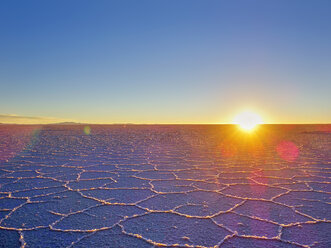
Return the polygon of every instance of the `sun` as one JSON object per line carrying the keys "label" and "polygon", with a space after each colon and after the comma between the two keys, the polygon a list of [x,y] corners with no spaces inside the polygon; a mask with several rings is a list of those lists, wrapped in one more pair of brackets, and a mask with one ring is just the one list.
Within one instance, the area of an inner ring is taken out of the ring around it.
{"label": "sun", "polygon": [[262,124],[263,124],[262,118],[257,114],[249,111],[247,111],[239,114],[234,118],[233,123],[239,125],[241,129],[245,130],[246,131],[252,131],[257,125]]}

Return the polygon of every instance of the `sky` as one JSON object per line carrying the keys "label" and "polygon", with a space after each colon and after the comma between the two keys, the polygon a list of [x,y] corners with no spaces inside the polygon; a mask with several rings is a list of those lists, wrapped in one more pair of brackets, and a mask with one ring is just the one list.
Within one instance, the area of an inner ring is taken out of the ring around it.
{"label": "sky", "polygon": [[331,123],[331,0],[310,1],[300,0],[230,0],[123,0],[113,1],[56,0],[24,1],[11,0],[0,2],[0,123],[49,123],[67,121],[98,123],[230,123],[239,112],[248,110],[258,113],[266,123]]}

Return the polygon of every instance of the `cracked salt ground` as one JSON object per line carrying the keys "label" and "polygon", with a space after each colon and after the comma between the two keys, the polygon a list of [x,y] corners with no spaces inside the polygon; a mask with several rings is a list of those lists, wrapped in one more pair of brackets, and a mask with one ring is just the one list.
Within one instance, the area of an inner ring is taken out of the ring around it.
{"label": "cracked salt ground", "polygon": [[[0,125],[0,247],[222,247],[303,247],[322,248],[331,247],[331,185],[330,126],[323,127],[324,132],[319,131],[320,126],[264,126],[250,141],[231,126],[90,126],[91,132],[88,136],[83,132],[84,126],[20,126]],[[288,140],[298,147],[299,155],[295,160],[287,161],[288,154],[283,148],[281,154],[277,153],[277,144]]]}

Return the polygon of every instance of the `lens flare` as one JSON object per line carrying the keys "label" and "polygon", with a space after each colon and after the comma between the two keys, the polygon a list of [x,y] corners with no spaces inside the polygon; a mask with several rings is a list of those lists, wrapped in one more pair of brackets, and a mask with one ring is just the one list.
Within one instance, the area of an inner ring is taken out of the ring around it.
{"label": "lens flare", "polygon": [[235,144],[231,142],[223,142],[220,146],[220,150],[222,157],[229,158],[233,158],[237,153],[237,148]]}
{"label": "lens flare", "polygon": [[91,131],[91,128],[89,126],[85,126],[84,129],[84,133],[87,135],[89,135]]}
{"label": "lens flare", "polygon": [[283,159],[289,162],[292,162],[296,160],[299,155],[299,151],[298,147],[292,142],[290,141],[283,141],[278,144],[276,149],[279,156]]}

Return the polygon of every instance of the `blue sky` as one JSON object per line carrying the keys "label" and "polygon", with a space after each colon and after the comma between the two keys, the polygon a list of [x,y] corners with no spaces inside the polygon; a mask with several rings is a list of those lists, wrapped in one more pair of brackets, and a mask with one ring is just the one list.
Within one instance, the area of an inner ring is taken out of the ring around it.
{"label": "blue sky", "polygon": [[12,1],[0,2],[0,122],[38,122],[71,121],[101,123],[229,123],[238,112],[249,109],[260,114],[265,121],[271,123],[331,123],[331,28],[331,1],[280,0],[276,1],[239,0],[227,1],[194,0],[106,1],[59,0],[55,1]]}

